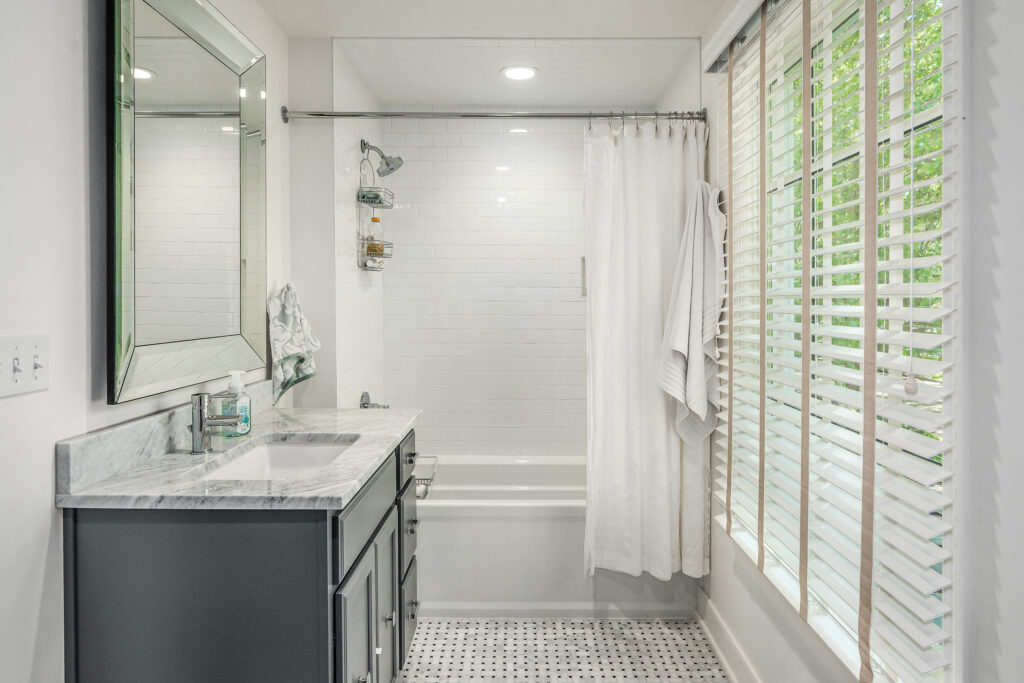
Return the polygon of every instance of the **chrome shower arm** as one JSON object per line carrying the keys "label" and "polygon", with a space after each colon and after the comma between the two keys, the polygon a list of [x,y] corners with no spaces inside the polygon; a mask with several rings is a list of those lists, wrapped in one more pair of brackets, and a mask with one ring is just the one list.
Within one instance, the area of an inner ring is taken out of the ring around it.
{"label": "chrome shower arm", "polygon": [[374,151],[382,158],[385,156],[382,150],[378,147],[369,143],[367,140],[363,139],[360,142],[360,149],[362,153],[366,153],[370,150]]}

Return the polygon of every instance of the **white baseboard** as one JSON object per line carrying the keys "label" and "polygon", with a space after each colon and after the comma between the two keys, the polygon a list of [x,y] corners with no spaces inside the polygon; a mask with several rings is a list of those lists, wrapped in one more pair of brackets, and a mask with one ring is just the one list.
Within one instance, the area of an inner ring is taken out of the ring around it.
{"label": "white baseboard", "polygon": [[687,619],[694,616],[692,604],[655,603],[651,602],[606,602],[602,601],[586,602],[482,602],[478,601],[454,602],[428,601],[421,601],[419,613],[424,617],[463,618],[654,618]]}
{"label": "white baseboard", "polygon": [[726,674],[732,683],[763,683],[762,679],[757,675],[744,652],[708,596],[702,590],[698,590],[697,607],[696,617],[707,634],[712,647],[721,662]]}

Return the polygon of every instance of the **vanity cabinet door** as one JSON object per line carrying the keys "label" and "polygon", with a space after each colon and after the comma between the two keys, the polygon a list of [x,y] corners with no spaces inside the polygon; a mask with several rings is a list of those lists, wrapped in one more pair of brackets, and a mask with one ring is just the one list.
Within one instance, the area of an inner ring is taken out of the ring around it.
{"label": "vanity cabinet door", "polygon": [[405,489],[399,497],[400,535],[402,539],[400,549],[400,575],[404,576],[416,552],[419,522],[416,511],[416,484],[414,479],[410,479],[406,484]]}
{"label": "vanity cabinet door", "polygon": [[417,567],[415,556],[402,582],[400,590],[400,604],[402,625],[401,630],[401,665],[404,669],[406,660],[417,624],[419,606],[420,604],[417,598]]}
{"label": "vanity cabinet door", "polygon": [[375,653],[374,649],[375,603],[377,577],[375,552],[372,548],[368,548],[335,595],[335,683],[373,683]]}
{"label": "vanity cabinet door", "polygon": [[398,587],[399,579],[398,568],[400,537],[397,510],[393,508],[391,512],[382,524],[375,537],[374,546],[376,561],[376,578],[377,600],[376,609],[377,639],[376,643],[378,679],[381,683],[390,683],[398,678],[398,635],[399,628]]}

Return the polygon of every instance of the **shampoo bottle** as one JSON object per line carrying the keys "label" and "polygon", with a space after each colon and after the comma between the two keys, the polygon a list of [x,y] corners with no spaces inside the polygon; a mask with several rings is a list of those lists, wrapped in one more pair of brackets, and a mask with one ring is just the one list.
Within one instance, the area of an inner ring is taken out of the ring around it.
{"label": "shampoo bottle", "polygon": [[238,414],[242,420],[236,425],[222,427],[223,435],[229,437],[235,437],[248,434],[251,429],[251,398],[243,390],[244,386],[242,380],[243,371],[230,371],[231,378],[228,389],[229,396],[224,400],[222,409],[224,414],[229,415]]}

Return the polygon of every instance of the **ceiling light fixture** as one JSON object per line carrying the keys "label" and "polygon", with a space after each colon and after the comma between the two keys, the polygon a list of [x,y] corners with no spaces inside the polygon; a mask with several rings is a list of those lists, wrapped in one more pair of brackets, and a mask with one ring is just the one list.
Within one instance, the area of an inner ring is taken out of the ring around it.
{"label": "ceiling light fixture", "polygon": [[151,78],[155,75],[153,72],[143,68],[139,67],[134,67],[132,71],[134,79],[146,80]]}
{"label": "ceiling light fixture", "polygon": [[235,132],[235,128],[232,126],[222,126],[221,129],[224,132]]}
{"label": "ceiling light fixture", "polygon": [[510,167],[506,166],[502,166],[500,165],[495,167],[495,170],[501,172],[508,171]]}
{"label": "ceiling light fixture", "polygon": [[508,131],[511,134],[526,134],[530,131],[524,128],[513,128]]}
{"label": "ceiling light fixture", "polygon": [[529,80],[535,77],[538,71],[535,67],[518,65],[516,66],[507,66],[501,69],[501,73],[508,79],[520,81]]}

